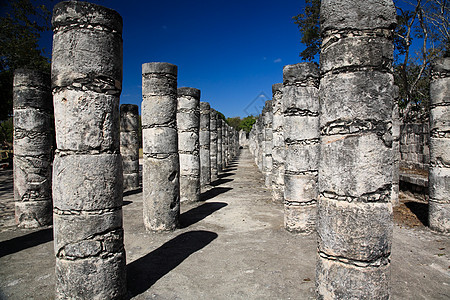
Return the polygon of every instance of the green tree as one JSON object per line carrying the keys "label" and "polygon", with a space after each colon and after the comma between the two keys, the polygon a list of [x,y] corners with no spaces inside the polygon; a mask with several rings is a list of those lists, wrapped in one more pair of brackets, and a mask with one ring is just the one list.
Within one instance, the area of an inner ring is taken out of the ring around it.
{"label": "green tree", "polygon": [[239,126],[241,121],[240,117],[235,117],[229,118],[231,117],[227,118],[226,117],[226,121],[229,125],[237,130],[239,130]]}
{"label": "green tree", "polygon": [[39,48],[38,42],[41,32],[45,31],[50,29],[50,19],[51,15],[45,6],[36,4],[37,1],[25,0],[8,0],[1,3],[1,10],[5,12],[0,18],[0,93],[2,101],[0,103],[0,120],[6,120],[12,113],[12,87],[14,70],[20,68],[30,68],[50,71],[50,65],[48,59],[44,56],[43,49]]}
{"label": "green tree", "polygon": [[256,117],[252,115],[251,115],[242,119],[239,126],[240,131],[241,129],[248,133],[251,131],[253,124],[257,123],[256,122]]}
{"label": "green tree", "polygon": [[305,44],[307,48],[300,53],[300,57],[304,60],[311,61],[315,59],[320,51],[321,42],[320,29],[320,0],[306,0],[305,3],[306,4],[304,12],[298,15],[293,17],[295,25],[297,24],[301,34],[301,43]]}

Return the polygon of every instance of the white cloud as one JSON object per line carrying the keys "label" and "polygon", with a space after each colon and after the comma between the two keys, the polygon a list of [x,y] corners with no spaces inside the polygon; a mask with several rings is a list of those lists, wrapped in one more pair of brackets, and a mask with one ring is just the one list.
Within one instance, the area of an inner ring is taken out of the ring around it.
{"label": "white cloud", "polygon": [[274,63],[278,63],[282,62],[282,59],[280,58],[278,58],[273,61]]}

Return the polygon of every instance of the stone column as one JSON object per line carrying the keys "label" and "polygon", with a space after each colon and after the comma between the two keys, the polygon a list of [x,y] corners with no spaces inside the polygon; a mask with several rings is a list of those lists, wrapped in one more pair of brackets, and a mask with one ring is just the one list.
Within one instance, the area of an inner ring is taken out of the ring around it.
{"label": "stone column", "polygon": [[284,118],[285,160],[284,221],[285,227],[288,231],[308,234],[315,231],[317,208],[318,188],[317,184],[318,178],[319,140],[320,133],[319,126],[319,104],[318,91],[320,74],[317,65],[313,63],[301,63],[294,65],[286,65],[283,70],[284,90],[282,102],[282,107]]}
{"label": "stone column", "polygon": [[206,189],[210,185],[211,181],[211,172],[210,149],[210,107],[209,103],[205,102],[200,102],[200,134],[199,138],[200,144],[200,181],[202,189]]}
{"label": "stone column", "polygon": [[123,181],[122,162],[120,151],[119,100],[121,91],[122,71],[122,18],[118,13],[110,9],[90,3],[70,1],[57,3],[54,7],[52,21],[53,29],[52,82],[57,148],[53,165],[53,194],[54,246],[56,257],[56,299],[120,299],[126,296],[126,261],[123,241],[122,210]]}
{"label": "stone column", "polygon": [[430,157],[429,180],[429,220],[430,228],[436,231],[446,233],[450,233],[450,57],[445,57],[435,61],[432,66],[432,79],[430,87],[430,96],[431,100],[430,113]]}
{"label": "stone column", "polygon": [[48,225],[52,223],[52,196],[51,192],[52,180],[52,162],[53,128],[51,115],[53,114],[52,98],[50,84],[50,74],[32,70],[22,69],[15,71],[13,88],[14,130],[14,156],[13,160],[14,176],[15,221],[19,227],[32,228]]}
{"label": "stone column", "polygon": [[211,109],[210,114],[210,152],[211,174],[211,182],[217,180],[218,176],[217,157],[217,148],[218,150],[217,143],[218,139],[217,120],[217,112],[213,109]]}
{"label": "stone column", "polygon": [[139,117],[138,106],[131,104],[122,104],[120,107],[120,150],[123,162],[123,187],[124,191],[129,191],[139,189],[139,142],[138,135]]}
{"label": "stone column", "polygon": [[265,176],[265,186],[270,189],[272,185],[272,141],[273,137],[272,126],[273,117],[272,106],[272,100],[267,100],[265,103],[265,107],[264,111],[265,111],[263,120],[264,126],[264,142],[263,140],[264,146],[264,157],[263,155],[264,163],[263,162],[264,168],[263,172]]}
{"label": "stone column", "polygon": [[143,151],[144,156],[143,167],[143,212],[145,229],[149,231],[167,231],[176,229],[179,221],[180,207],[179,172],[178,137],[176,120],[177,108],[177,66],[169,63],[154,62],[142,64],[142,87],[143,99],[141,107],[142,111]]}
{"label": "stone column", "polygon": [[229,131],[228,124],[225,122],[227,121],[223,121],[224,128],[223,129],[224,134],[223,143],[223,163],[225,169],[229,164],[228,155],[228,143]]}
{"label": "stone column", "polygon": [[272,93],[273,97],[272,102],[272,112],[273,116],[272,127],[272,176],[272,201],[284,203],[284,172],[285,150],[283,128],[283,112],[282,107],[283,85],[281,82],[276,84],[272,85]]}
{"label": "stone column", "polygon": [[222,146],[223,140],[223,120],[219,117],[221,116],[217,115],[217,168],[218,172],[221,172],[223,169],[223,158],[222,154],[223,148],[222,150],[223,144]]}
{"label": "stone column", "polygon": [[200,114],[199,105],[200,107],[200,90],[193,88],[183,87],[178,89],[177,128],[178,126],[178,148],[180,164],[180,201],[199,201],[200,197],[200,177],[199,136]]}
{"label": "stone column", "polygon": [[399,206],[399,179],[400,157],[400,127],[401,123],[399,115],[398,102],[398,97],[399,95],[397,86],[394,86],[394,102],[392,116],[392,133],[393,139],[392,137],[393,142],[392,146],[393,158],[393,172],[391,198],[391,202],[393,206]]}
{"label": "stone column", "polygon": [[393,30],[396,20],[396,11],[392,0],[349,1],[345,0],[322,0],[321,5],[322,34],[320,100],[321,158],[319,164],[319,198],[317,231],[319,240],[316,284],[319,298],[362,299],[390,299],[390,258],[393,226],[391,197],[393,159],[392,144],[393,79],[392,72],[393,50]]}

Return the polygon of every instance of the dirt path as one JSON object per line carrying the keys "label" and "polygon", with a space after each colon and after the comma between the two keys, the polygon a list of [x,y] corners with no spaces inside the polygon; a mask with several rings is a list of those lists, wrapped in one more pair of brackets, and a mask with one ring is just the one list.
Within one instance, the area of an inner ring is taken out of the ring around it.
{"label": "dirt path", "polygon": [[[145,232],[142,220],[142,193],[130,194],[124,197],[124,220],[129,296],[134,299],[315,299],[314,289],[316,237],[293,235],[283,229],[283,214],[282,205],[271,201],[270,191],[265,189],[262,176],[255,166],[248,150],[243,150],[240,155],[213,185],[212,189],[202,194],[202,201],[194,204],[182,203],[181,229],[166,234],[152,234]],[[425,227],[413,229],[396,225],[394,229],[394,239],[392,259],[392,299],[446,299],[450,293],[449,259],[450,238],[433,233]],[[39,231],[19,230],[12,226],[0,226],[0,299],[52,299],[54,286],[54,263],[51,227]]]}

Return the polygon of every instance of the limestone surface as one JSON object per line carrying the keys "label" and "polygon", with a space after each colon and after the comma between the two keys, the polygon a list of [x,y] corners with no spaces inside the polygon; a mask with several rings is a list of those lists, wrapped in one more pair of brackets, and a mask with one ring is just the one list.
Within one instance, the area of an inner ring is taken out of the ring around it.
{"label": "limestone surface", "polygon": [[139,146],[138,133],[139,119],[138,106],[131,104],[122,104],[120,107],[120,151],[122,156],[123,168],[123,187],[124,191],[129,191],[139,189]]}
{"label": "limestone surface", "polygon": [[204,189],[208,187],[211,182],[211,167],[210,144],[210,106],[208,102],[200,102],[200,133],[199,137],[200,151],[200,178],[201,188]]}
{"label": "limestone surface", "polygon": [[119,97],[121,92],[122,70],[122,19],[118,13],[110,9],[90,3],[72,1],[55,4],[52,22],[54,30],[52,64],[52,82],[57,149],[53,165],[53,186],[54,250],[56,257],[56,267],[55,271],[57,299],[123,299],[126,293],[126,264],[123,240],[122,215],[123,170],[119,144]]}
{"label": "limestone surface", "polygon": [[199,154],[200,148],[199,143],[200,107],[200,90],[193,88],[183,87],[178,89],[177,119],[178,137],[178,148],[180,163],[180,201],[199,201],[200,197],[200,159]]}
{"label": "limestone surface", "polygon": [[52,98],[50,84],[50,75],[38,71],[26,69],[15,70],[13,87],[14,131],[14,155],[13,159],[14,169],[14,183],[15,217],[16,224],[20,227],[31,228],[44,226],[52,223],[52,179],[53,140],[52,107]]}
{"label": "limestone surface", "polygon": [[345,0],[326,0],[321,2],[321,31],[323,38],[321,51],[320,110],[320,156],[318,172],[319,184],[319,196],[317,229],[319,240],[316,285],[319,299],[390,299],[390,260],[392,237],[392,208],[391,197],[393,177],[393,157],[392,116],[395,91],[393,84],[392,67],[393,56],[392,31],[396,22],[396,11],[392,0],[349,1]]}
{"label": "limestone surface", "polygon": [[282,107],[285,151],[284,174],[284,193],[285,227],[288,231],[308,234],[315,231],[317,210],[318,188],[319,138],[320,133],[319,126],[319,100],[318,96],[319,76],[318,66],[313,63],[303,63],[294,65],[286,65],[283,70],[283,90]]}
{"label": "limestone surface", "polygon": [[450,56],[436,60],[433,64],[432,79],[430,86],[430,96],[431,100],[430,115],[430,157],[429,180],[429,220],[430,228],[439,232],[450,233],[450,134]]}
{"label": "limestone surface", "polygon": [[283,121],[284,117],[282,108],[283,86],[282,82],[272,85],[272,112],[273,116],[272,129],[272,172],[271,176],[272,180],[272,201],[284,203],[284,171],[285,151]]}
{"label": "limestone surface", "polygon": [[143,164],[143,209],[144,223],[147,231],[169,231],[174,230],[179,226],[180,203],[180,166],[178,150],[177,111],[177,66],[169,63],[159,62],[142,64],[142,91],[143,95],[142,110],[143,150],[144,157]]}

